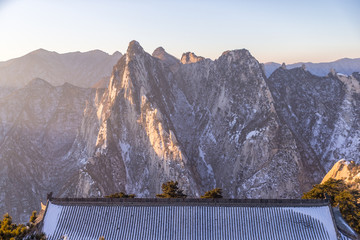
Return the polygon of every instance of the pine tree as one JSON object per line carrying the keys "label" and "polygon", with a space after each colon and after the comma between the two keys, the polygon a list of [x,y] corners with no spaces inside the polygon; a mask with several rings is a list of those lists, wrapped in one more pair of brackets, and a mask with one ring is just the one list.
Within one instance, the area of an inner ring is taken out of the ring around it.
{"label": "pine tree", "polygon": [[118,192],[120,193],[116,193],[109,195],[105,196],[105,198],[135,198],[135,194],[127,194],[123,192]]}
{"label": "pine tree", "polygon": [[12,239],[20,239],[27,234],[28,230],[29,229],[25,226],[21,224],[19,225],[14,224],[10,215],[8,213],[3,216],[3,220],[1,221],[0,222],[0,239],[5,239],[3,240]]}
{"label": "pine tree", "polygon": [[30,215],[30,220],[29,221],[30,225],[31,225],[35,224],[35,220],[36,220],[38,216],[37,215],[37,211],[33,211],[31,217]]}
{"label": "pine tree", "polygon": [[157,194],[156,197],[161,198],[185,198],[188,196],[182,192],[184,191],[178,188],[178,182],[176,181],[169,181],[167,182],[162,184],[162,189],[163,193],[161,194]]}
{"label": "pine tree", "polygon": [[19,239],[36,240],[45,240],[46,238],[44,234],[42,233],[36,233],[32,230],[34,230],[34,222],[36,218],[36,212],[35,210],[30,218],[30,221],[33,220],[33,222],[29,222],[26,226],[22,224],[17,225],[12,222],[12,218],[11,217],[8,213],[4,215],[3,219],[1,220],[0,221],[0,239],[3,240],[15,240]]}
{"label": "pine tree", "polygon": [[330,198],[330,202],[332,206],[338,206],[341,213],[343,217],[352,228],[360,234],[360,209],[359,198],[360,194],[358,190],[351,189],[345,184],[343,180],[336,180],[331,178],[322,184],[314,185],[313,189],[303,194],[303,199],[325,199],[327,194]]}
{"label": "pine tree", "polygon": [[345,191],[343,190],[347,189],[346,185],[343,180],[338,180],[331,178],[330,177],[327,181],[322,184],[318,184],[314,185],[312,189],[308,192],[304,193],[302,198],[305,199],[325,199],[327,194],[330,198],[330,202],[332,206],[336,206],[337,202],[335,201],[335,197],[341,193],[339,192]]}
{"label": "pine tree", "polygon": [[222,189],[218,188],[216,188],[211,190],[210,190],[206,192],[205,193],[204,195],[199,198],[223,198],[222,193]]}

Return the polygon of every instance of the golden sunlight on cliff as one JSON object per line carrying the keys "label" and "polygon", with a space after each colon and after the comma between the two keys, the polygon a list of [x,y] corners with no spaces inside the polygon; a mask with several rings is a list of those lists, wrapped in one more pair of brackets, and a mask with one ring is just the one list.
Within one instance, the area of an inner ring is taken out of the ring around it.
{"label": "golden sunlight on cliff", "polygon": [[177,140],[173,132],[170,129],[170,134],[164,129],[162,115],[157,109],[153,109],[150,104],[147,100],[146,96],[143,95],[141,101],[141,115],[139,121],[143,126],[149,139],[151,145],[156,154],[161,158],[168,160],[173,160],[182,162],[183,158],[181,152],[177,143]]}
{"label": "golden sunlight on cliff", "polygon": [[323,183],[329,179],[330,178],[336,179],[340,180],[341,179],[345,181],[345,182],[355,188],[360,189],[360,165],[355,164],[354,161],[347,161],[343,159],[342,159],[337,162],[334,165],[330,171],[326,174],[321,183]]}

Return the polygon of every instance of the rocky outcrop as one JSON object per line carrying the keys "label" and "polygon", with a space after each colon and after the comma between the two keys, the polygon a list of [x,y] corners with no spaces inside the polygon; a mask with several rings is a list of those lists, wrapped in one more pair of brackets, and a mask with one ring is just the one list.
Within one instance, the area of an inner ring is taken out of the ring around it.
{"label": "rocky outcrop", "polygon": [[360,190],[360,165],[357,164],[353,161],[349,161],[342,159],[334,164],[330,171],[326,174],[321,183],[323,183],[327,181],[327,180],[331,178],[339,180],[344,180],[345,183],[349,186],[354,189]]}
{"label": "rocky outcrop", "polygon": [[183,64],[187,64],[194,63],[204,60],[204,58],[202,57],[200,57],[191,52],[186,52],[188,53],[184,53],[181,58],[181,63]]}

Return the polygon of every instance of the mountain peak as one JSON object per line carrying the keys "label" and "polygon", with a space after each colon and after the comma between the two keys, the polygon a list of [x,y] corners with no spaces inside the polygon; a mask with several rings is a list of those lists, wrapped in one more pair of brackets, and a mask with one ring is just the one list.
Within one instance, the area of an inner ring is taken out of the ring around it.
{"label": "mountain peak", "polygon": [[198,56],[192,52],[187,52],[183,54],[181,58],[181,63],[185,64],[194,63],[204,60],[206,58]]}
{"label": "mountain peak", "polygon": [[228,61],[235,61],[244,60],[255,59],[250,53],[247,49],[239,49],[235,50],[230,50],[223,52],[221,56],[220,55],[219,60],[221,59],[225,59]]}
{"label": "mountain peak", "polygon": [[122,54],[122,53],[118,51],[116,51],[111,55],[114,56],[120,56],[121,58]]}
{"label": "mountain peak", "polygon": [[158,47],[157,50],[156,48],[152,54],[152,56],[161,60],[166,61],[171,61],[175,62],[173,61],[179,62],[179,60],[165,51],[166,50],[162,47]]}
{"label": "mountain peak", "polygon": [[164,48],[161,46],[157,48],[156,48],[153,53],[158,52],[166,52]]}
{"label": "mountain peak", "polygon": [[178,59],[171,55],[167,53],[163,47],[158,47],[157,50],[156,48],[152,54],[153,57],[158,59],[162,61],[165,65],[169,66],[172,72],[174,72],[178,70],[180,63],[180,62]]}
{"label": "mountain peak", "polygon": [[46,56],[50,54],[58,54],[57,52],[53,51],[49,51],[45,49],[41,48],[38,49],[33,51],[25,55],[31,55],[42,56]]}
{"label": "mountain peak", "polygon": [[144,52],[143,48],[141,46],[137,41],[134,40],[130,42],[127,50],[127,54],[130,56],[137,54],[143,54]]}
{"label": "mountain peak", "polygon": [[223,52],[221,56],[231,55],[242,56],[251,56],[250,52],[246,49],[237,49],[235,50],[230,50]]}
{"label": "mountain peak", "polygon": [[26,86],[26,87],[35,88],[40,88],[44,87],[51,88],[54,86],[50,84],[50,83],[43,79],[39,78],[35,78],[33,79],[29,82],[28,83]]}
{"label": "mountain peak", "polygon": [[50,52],[42,48],[40,48],[38,49],[33,51],[33,53],[37,53],[46,52]]}
{"label": "mountain peak", "polygon": [[81,88],[79,87],[74,85],[68,82],[63,83],[60,87],[63,88],[70,88],[68,89]]}
{"label": "mountain peak", "polygon": [[153,57],[157,58],[162,59],[164,55],[168,54],[163,47],[159,47],[157,48],[156,48],[152,54]]}

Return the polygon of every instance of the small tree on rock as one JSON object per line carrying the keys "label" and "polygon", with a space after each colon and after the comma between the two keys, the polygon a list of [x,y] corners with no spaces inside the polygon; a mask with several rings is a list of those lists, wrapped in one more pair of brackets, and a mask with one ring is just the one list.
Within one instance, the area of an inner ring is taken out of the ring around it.
{"label": "small tree on rock", "polygon": [[211,190],[210,190],[206,192],[205,193],[204,195],[199,198],[223,198],[222,193],[222,189],[220,188],[216,188]]}
{"label": "small tree on rock", "polygon": [[176,181],[169,181],[167,182],[162,184],[162,189],[163,193],[161,194],[157,194],[156,197],[161,198],[185,198],[188,196],[182,192],[184,191],[178,188],[178,182]]}

